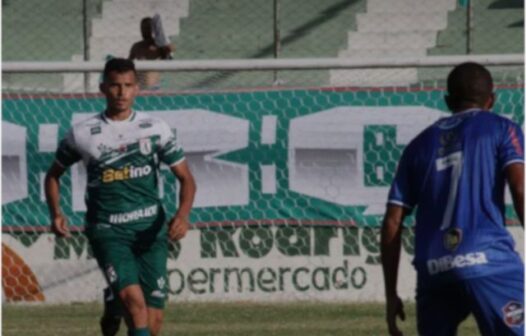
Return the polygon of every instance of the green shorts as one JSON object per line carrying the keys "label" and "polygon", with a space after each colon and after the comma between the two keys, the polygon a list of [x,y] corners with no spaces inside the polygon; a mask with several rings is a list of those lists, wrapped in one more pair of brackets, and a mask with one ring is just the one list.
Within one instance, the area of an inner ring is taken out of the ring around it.
{"label": "green shorts", "polygon": [[86,233],[94,255],[107,281],[114,293],[118,293],[127,286],[137,284],[142,288],[147,306],[160,309],[164,308],[168,290],[167,275],[168,241],[167,226],[162,218],[150,225],[141,225],[140,230],[135,227],[126,227],[126,225],[92,224],[87,226]]}

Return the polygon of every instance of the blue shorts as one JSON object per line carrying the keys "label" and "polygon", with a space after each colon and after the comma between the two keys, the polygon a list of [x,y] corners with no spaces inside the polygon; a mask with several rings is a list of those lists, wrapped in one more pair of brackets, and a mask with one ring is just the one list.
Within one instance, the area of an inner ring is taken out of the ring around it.
{"label": "blue shorts", "polygon": [[433,335],[455,335],[459,325],[469,314],[473,313],[481,334],[490,336],[524,335],[524,279],[523,270],[464,280],[435,287],[417,289],[417,326],[419,334],[424,336]]}

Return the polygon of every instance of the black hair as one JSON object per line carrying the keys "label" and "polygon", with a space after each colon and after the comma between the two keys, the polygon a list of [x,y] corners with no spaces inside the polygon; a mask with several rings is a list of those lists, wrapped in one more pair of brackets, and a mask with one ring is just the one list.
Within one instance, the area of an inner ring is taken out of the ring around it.
{"label": "black hair", "polygon": [[122,58],[113,58],[109,60],[108,60],[105,65],[103,75],[103,79],[106,80],[109,76],[110,72],[125,73],[123,72],[133,71],[136,75],[136,71],[135,66],[133,61],[128,59]]}
{"label": "black hair", "polygon": [[483,66],[477,63],[471,62],[466,62],[455,67],[449,74],[447,80],[447,89],[448,93],[447,100],[449,107],[453,111],[471,107],[483,107],[493,93],[493,80],[489,71]]}

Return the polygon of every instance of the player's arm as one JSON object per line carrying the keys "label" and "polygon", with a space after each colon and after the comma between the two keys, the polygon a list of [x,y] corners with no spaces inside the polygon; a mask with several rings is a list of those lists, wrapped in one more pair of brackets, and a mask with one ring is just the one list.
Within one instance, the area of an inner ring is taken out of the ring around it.
{"label": "player's arm", "polygon": [[51,229],[57,236],[64,237],[69,237],[70,234],[66,219],[61,210],[60,205],[60,178],[67,169],[55,161],[48,170],[45,179],[45,194],[51,220]]}
{"label": "player's arm", "polygon": [[166,60],[171,58],[171,54],[175,51],[175,45],[171,44],[167,44],[166,46],[159,47],[159,51],[160,53],[161,59]]}
{"label": "player's arm", "polygon": [[515,210],[518,217],[522,226],[524,227],[524,163],[514,163],[509,165],[505,169],[505,174],[511,193]]}
{"label": "player's arm", "polygon": [[134,43],[130,49],[130,50],[129,54],[128,59],[133,60],[137,59],[137,51],[138,47],[139,47],[137,43]]}
{"label": "player's arm", "polygon": [[401,248],[401,238],[403,221],[408,212],[407,209],[399,205],[389,204],[386,211],[383,222],[381,232],[381,256],[384,278],[386,301],[386,318],[390,335],[402,335],[396,324],[396,317],[399,316],[402,320],[406,320],[402,302],[397,293],[397,284],[399,264]]}
{"label": "player's arm", "polygon": [[189,227],[189,217],[196,191],[196,184],[186,160],[170,167],[171,170],[178,180],[180,184],[179,201],[178,209],[175,215],[172,219],[170,223],[169,235],[172,240],[178,240],[184,237]]}

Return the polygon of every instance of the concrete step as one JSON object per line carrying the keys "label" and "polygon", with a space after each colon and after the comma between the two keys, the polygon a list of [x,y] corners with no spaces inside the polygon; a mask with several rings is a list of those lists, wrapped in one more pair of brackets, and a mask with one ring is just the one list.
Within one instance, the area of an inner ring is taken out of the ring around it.
{"label": "concrete step", "polygon": [[90,39],[90,45],[89,54],[90,60],[96,61],[100,61],[104,60],[107,55],[111,55],[117,57],[128,57],[130,48],[136,42],[140,40],[140,38],[131,36],[122,36],[117,38],[113,37],[99,37]]}
{"label": "concrete step", "polygon": [[436,31],[422,31],[418,32],[406,32],[402,33],[396,32],[369,32],[365,33],[357,32],[350,32],[348,35],[348,45],[347,49],[376,49],[381,48],[386,49],[393,48],[397,49],[404,48],[416,49],[433,47],[436,43],[437,33]]}
{"label": "concrete step", "polygon": [[450,11],[455,9],[458,0],[388,0],[390,1],[382,0],[367,0],[366,8],[366,12],[370,13],[381,12],[389,12],[394,14],[400,12],[410,12],[419,9],[430,11]]}
{"label": "concrete step", "polygon": [[126,2],[120,1],[111,1],[109,2],[104,2],[102,12],[103,17],[116,18],[133,16],[134,17],[138,16],[141,17],[152,16],[156,13],[163,15],[168,15],[173,16],[184,17],[188,16],[188,2],[163,1],[153,2],[134,2],[128,5]]}
{"label": "concrete step", "polygon": [[[131,17],[111,19],[107,18],[96,18],[92,20],[92,36],[96,37],[113,36],[120,36],[127,35],[140,36],[140,22],[143,16],[139,16],[135,17]],[[170,36],[179,34],[179,17],[173,16],[162,17],[164,31],[166,35]]]}
{"label": "concrete step", "polygon": [[414,12],[410,13],[363,13],[357,14],[357,27],[359,32],[409,32],[427,30],[444,30],[447,26],[447,12]]}
{"label": "concrete step", "polygon": [[380,48],[376,49],[353,49],[343,50],[338,53],[338,58],[362,58],[367,59],[387,57],[423,57],[427,55],[427,49],[423,48]]}
{"label": "concrete step", "polygon": [[376,87],[399,86],[405,86],[417,82],[417,70],[412,68],[408,69],[377,69],[337,70],[330,70],[330,81],[331,85],[338,86]]}

